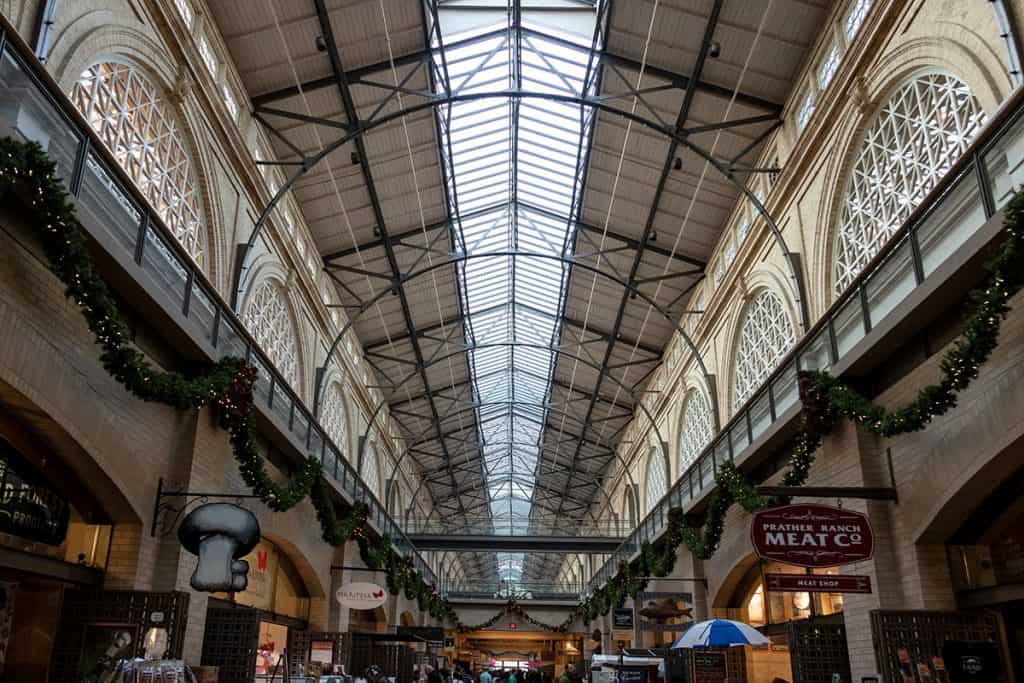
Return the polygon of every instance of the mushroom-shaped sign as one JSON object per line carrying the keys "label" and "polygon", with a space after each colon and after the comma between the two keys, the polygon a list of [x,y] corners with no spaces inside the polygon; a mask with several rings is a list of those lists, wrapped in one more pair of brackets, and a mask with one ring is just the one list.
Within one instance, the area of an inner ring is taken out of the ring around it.
{"label": "mushroom-shaped sign", "polygon": [[194,590],[206,592],[236,592],[245,590],[247,583],[248,563],[241,559],[253,549],[260,539],[260,530],[258,522],[252,512],[230,503],[211,503],[200,506],[187,515],[180,525],[178,533],[179,541],[186,551],[198,556],[199,561],[189,583]]}

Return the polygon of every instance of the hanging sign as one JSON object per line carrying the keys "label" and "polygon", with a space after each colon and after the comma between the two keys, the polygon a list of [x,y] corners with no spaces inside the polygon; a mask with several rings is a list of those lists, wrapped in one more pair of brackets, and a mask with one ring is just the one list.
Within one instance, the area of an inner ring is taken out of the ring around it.
{"label": "hanging sign", "polygon": [[0,478],[4,482],[0,492],[0,531],[43,544],[58,546],[65,541],[70,517],[70,508],[65,498],[49,487],[43,478],[26,459],[21,456],[8,442],[0,438]]}
{"label": "hanging sign", "polygon": [[634,613],[632,608],[617,608],[613,610],[612,637],[613,640],[621,641],[632,640],[634,632]]}
{"label": "hanging sign", "polygon": [[373,583],[356,582],[343,585],[336,593],[337,600],[343,606],[358,610],[371,610],[381,606],[386,602],[387,594],[383,588]]}
{"label": "hanging sign", "polygon": [[870,577],[865,575],[817,575],[795,574],[778,574],[770,573],[765,575],[766,590],[770,592],[846,593],[872,593]]}
{"label": "hanging sign", "polygon": [[760,511],[753,515],[751,530],[752,541],[757,555],[763,559],[810,568],[827,567],[871,559],[873,552],[873,535],[868,518],[862,513],[830,506],[810,504],[796,504]]}

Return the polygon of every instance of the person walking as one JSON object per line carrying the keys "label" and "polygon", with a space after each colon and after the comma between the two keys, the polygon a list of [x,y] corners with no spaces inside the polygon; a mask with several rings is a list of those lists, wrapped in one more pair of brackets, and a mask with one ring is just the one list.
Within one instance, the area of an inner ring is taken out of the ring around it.
{"label": "person walking", "polygon": [[480,673],[479,678],[479,683],[492,683],[492,676],[489,671],[485,669]]}

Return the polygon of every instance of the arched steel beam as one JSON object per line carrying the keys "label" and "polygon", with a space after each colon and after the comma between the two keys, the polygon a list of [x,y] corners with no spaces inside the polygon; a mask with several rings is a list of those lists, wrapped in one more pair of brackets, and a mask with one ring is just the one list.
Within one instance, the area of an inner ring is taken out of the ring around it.
{"label": "arched steel beam", "polygon": [[[246,243],[240,247],[232,291],[236,310],[241,299],[241,292],[247,259],[266,220],[281,199],[298,179],[340,147],[383,125],[422,111],[461,103],[492,99],[508,99],[513,100],[536,99],[594,108],[628,120],[661,134],[695,153],[707,162],[752,203],[769,228],[787,263],[801,320],[802,332],[809,328],[809,317],[805,300],[805,289],[798,258],[789,250],[781,231],[763,204],[749,188],[730,168],[701,147],[691,141],[686,129],[677,129],[649,119],[632,111],[620,109],[597,97],[538,92],[512,88],[489,92],[442,94],[431,97],[427,101],[407,106],[369,121],[361,121],[355,129],[349,131],[312,156],[304,160],[273,197],[258,219]],[[723,122],[722,127],[728,126],[729,122]]]}
{"label": "arched steel beam", "polygon": [[[543,350],[568,358],[596,370],[600,370],[600,366],[592,360],[564,350],[541,344],[508,342],[481,344],[468,348],[463,348],[433,359],[424,365],[425,369],[454,357],[462,356],[470,350],[481,350],[491,348],[507,348],[516,347]],[[369,441],[369,435],[376,426],[376,421],[387,404],[386,398],[378,402],[369,418],[360,443],[357,459],[364,455],[363,449]],[[393,479],[404,458],[409,454],[411,446],[419,442],[423,435],[436,427],[432,423],[418,433],[403,449],[401,455],[394,460],[389,478]],[[648,419],[659,441],[664,441],[654,416],[643,403],[638,401],[636,405]],[[420,368],[416,368],[401,379],[396,385],[400,386],[420,373]],[[632,395],[632,390],[619,379],[609,375],[610,379],[628,394]],[[626,463],[616,449],[610,449],[613,456],[625,469]],[[630,484],[636,486],[627,468],[626,473]],[[329,354],[324,363],[331,361]],[[422,477],[421,485],[417,487],[417,492],[422,487]],[[316,391],[320,392],[318,383]],[[324,373],[317,373],[322,377]],[[316,400],[317,392],[314,405],[317,406]]]}
{"label": "arched steel beam", "polygon": [[[709,387],[713,385],[702,355],[686,331],[674,321],[670,313],[636,286],[616,275],[566,256],[510,250],[475,254],[464,254],[429,265],[402,277],[402,283],[425,276],[437,270],[473,260],[491,258],[536,258],[574,264],[574,266],[615,282],[646,302],[673,326],[690,349]],[[361,305],[334,339],[324,360],[324,364],[317,373],[314,392],[314,415],[319,418],[320,396],[326,370],[344,336],[359,318],[379,301],[390,293],[390,288],[379,292]],[[383,400],[375,410],[364,433],[368,435],[383,406]],[[637,402],[655,428],[659,441],[663,440],[653,419],[641,402]],[[720,424],[717,404],[712,404],[716,430]],[[361,458],[367,441],[364,437],[360,442],[357,458]],[[462,350],[433,360],[432,363],[466,352]],[[584,363],[601,370],[589,359],[580,359]],[[628,387],[623,386],[627,393],[631,393]],[[614,376],[614,382],[621,384]],[[421,371],[417,364],[416,372]],[[561,350],[557,353],[568,354]]]}

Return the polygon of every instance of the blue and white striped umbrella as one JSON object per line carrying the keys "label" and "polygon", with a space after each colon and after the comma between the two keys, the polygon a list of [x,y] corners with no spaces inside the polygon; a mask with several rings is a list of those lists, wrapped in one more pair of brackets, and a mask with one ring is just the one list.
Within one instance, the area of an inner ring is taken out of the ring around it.
{"label": "blue and white striped umbrella", "polygon": [[758,630],[744,623],[725,619],[715,619],[694,624],[673,643],[672,648],[724,647],[733,646],[751,645],[755,646],[767,645],[771,642]]}

